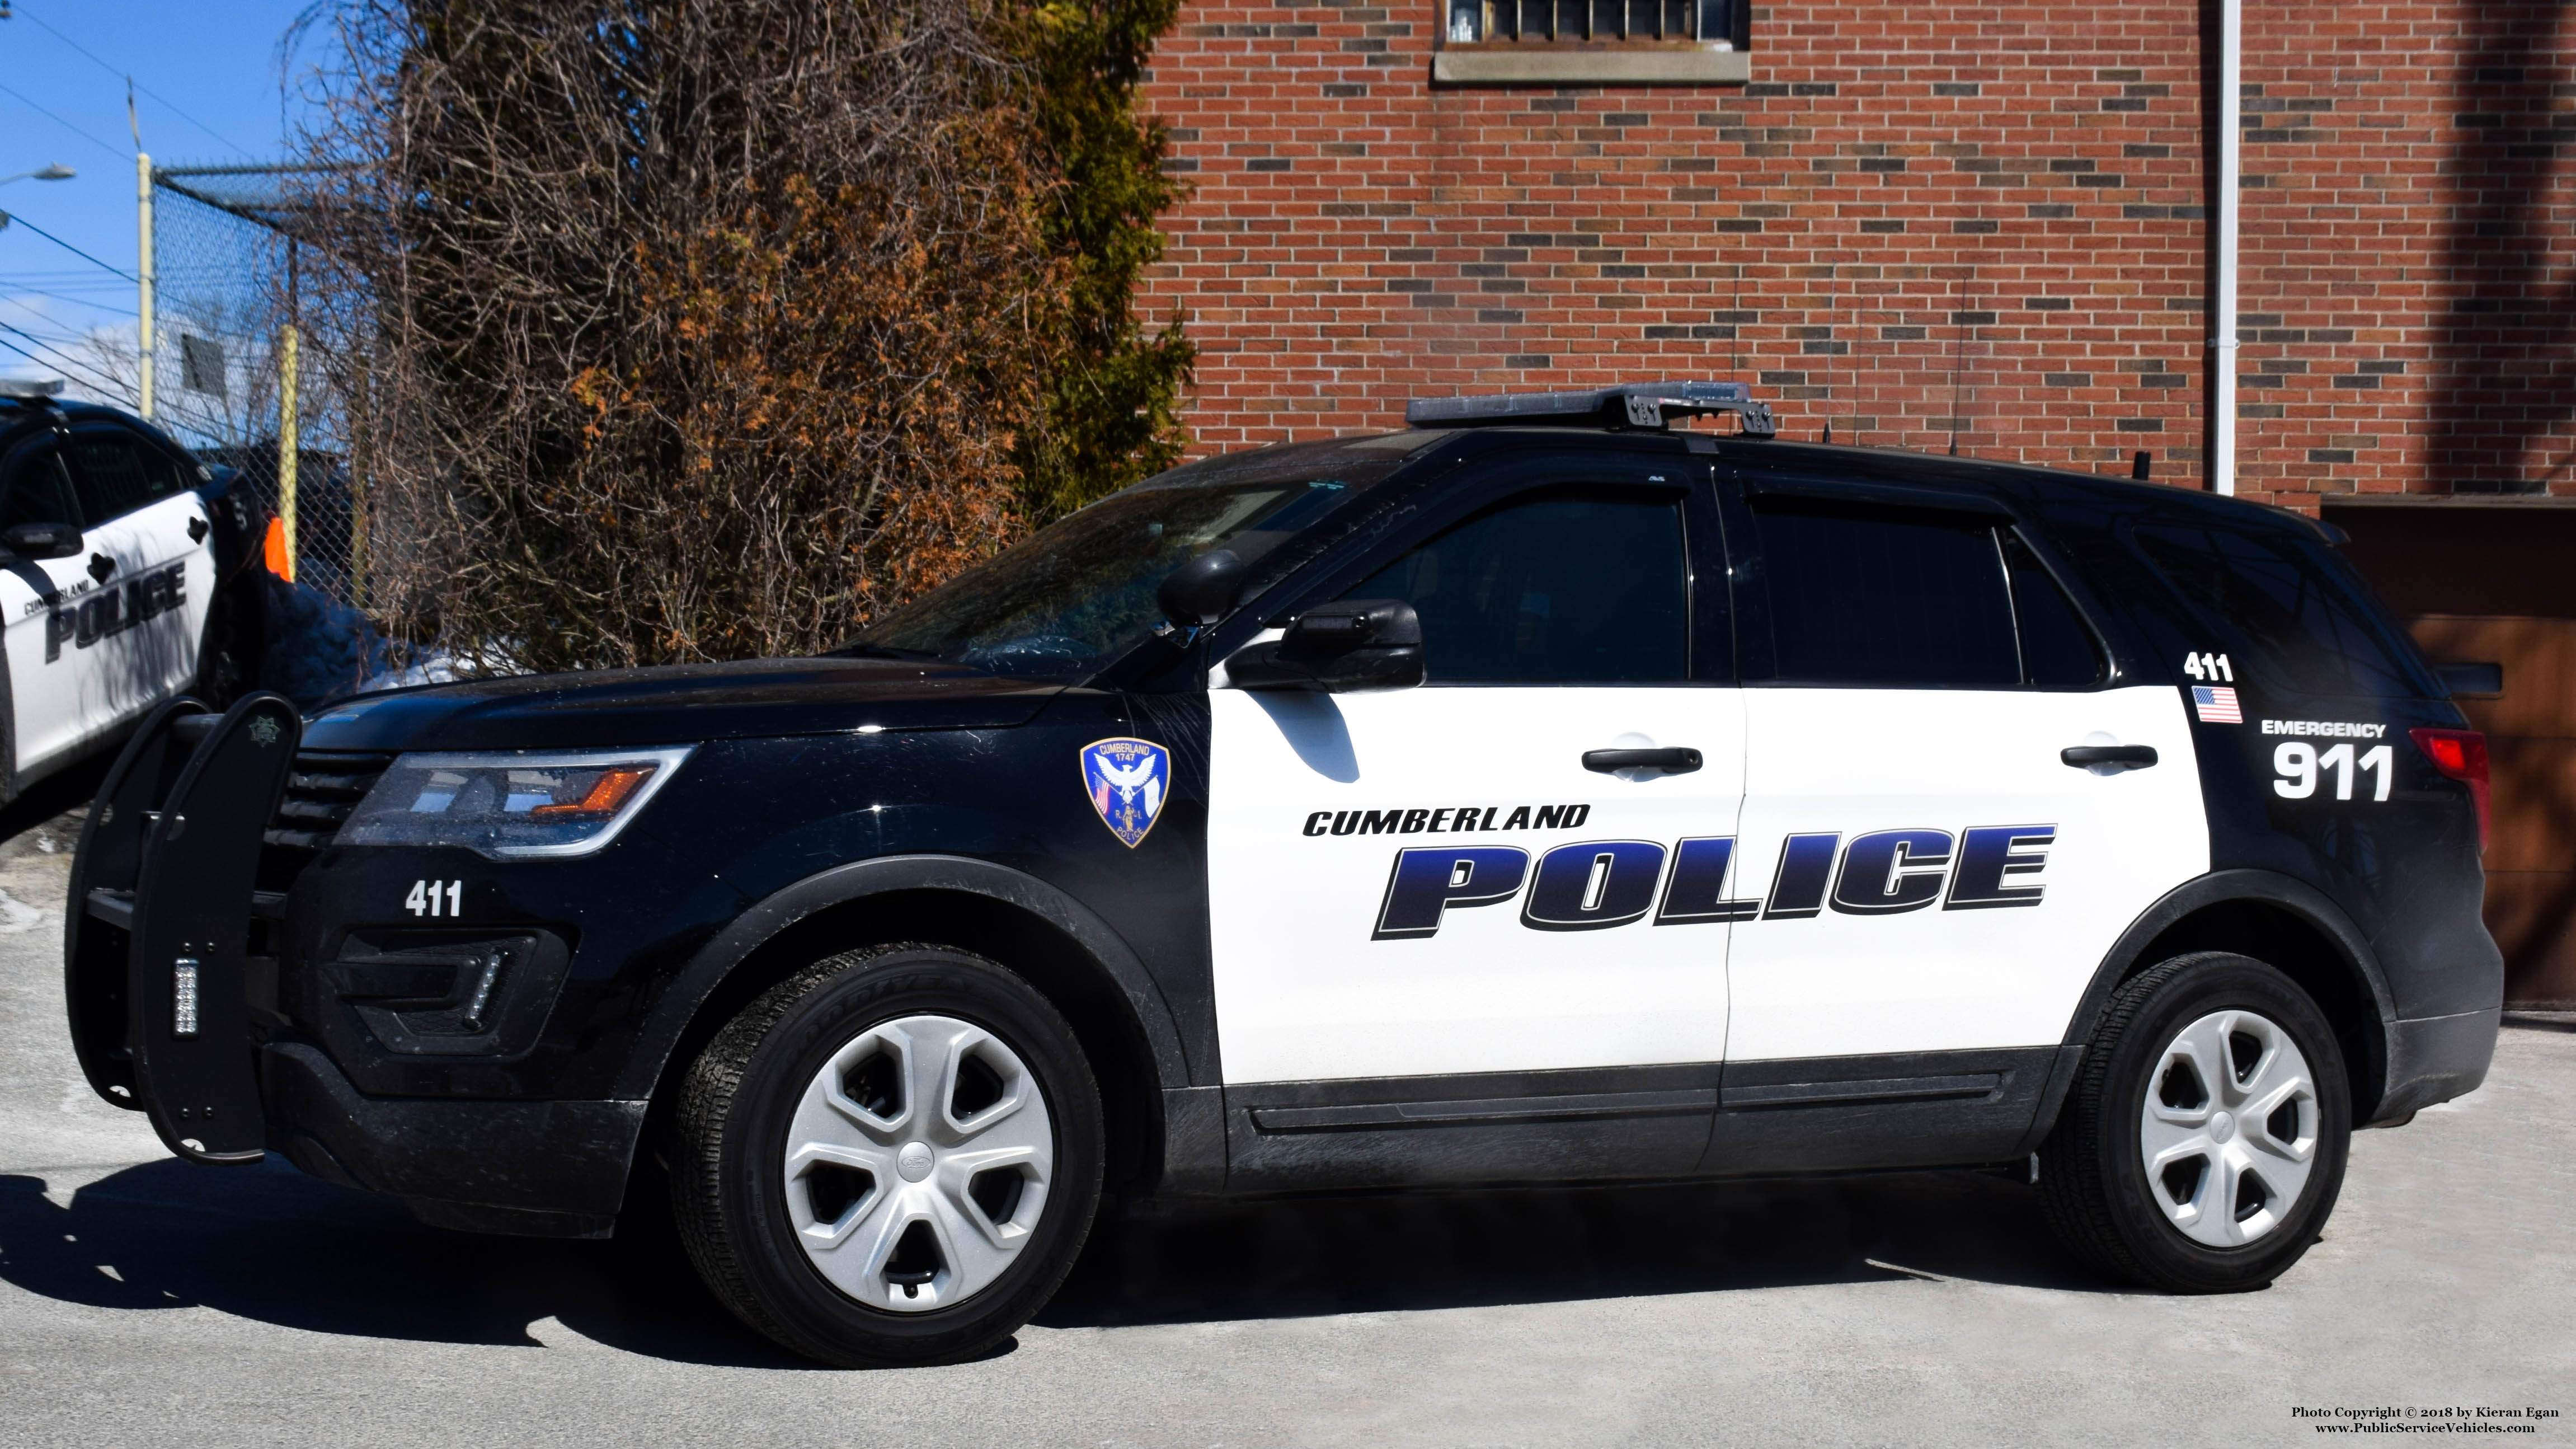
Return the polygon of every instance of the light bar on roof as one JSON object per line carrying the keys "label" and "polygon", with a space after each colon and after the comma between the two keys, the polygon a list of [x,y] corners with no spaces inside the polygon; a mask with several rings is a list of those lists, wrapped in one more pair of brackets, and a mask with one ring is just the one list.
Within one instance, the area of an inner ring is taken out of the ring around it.
{"label": "light bar on roof", "polygon": [[1739,416],[1745,436],[1772,437],[1777,430],[1769,405],[1752,400],[1748,386],[1742,382],[1664,381],[1581,391],[1416,399],[1407,404],[1406,421],[1412,427],[1447,427],[1483,425],[1602,426],[1663,429],[1672,417],[1733,413]]}
{"label": "light bar on roof", "polygon": [[30,400],[55,397],[65,389],[61,379],[0,378],[0,397],[4,397]]}

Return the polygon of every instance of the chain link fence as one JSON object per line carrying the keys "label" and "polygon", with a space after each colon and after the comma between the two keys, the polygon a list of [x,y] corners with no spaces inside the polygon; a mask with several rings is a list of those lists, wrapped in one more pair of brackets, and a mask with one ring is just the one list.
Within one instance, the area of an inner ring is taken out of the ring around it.
{"label": "chain link fence", "polygon": [[237,470],[238,483],[275,515],[268,555],[290,579],[344,606],[367,609],[367,522],[362,481],[353,473],[347,409],[308,346],[298,281],[310,246],[297,238],[318,173],[306,168],[266,165],[154,167],[151,174],[144,394],[152,419],[211,463]]}

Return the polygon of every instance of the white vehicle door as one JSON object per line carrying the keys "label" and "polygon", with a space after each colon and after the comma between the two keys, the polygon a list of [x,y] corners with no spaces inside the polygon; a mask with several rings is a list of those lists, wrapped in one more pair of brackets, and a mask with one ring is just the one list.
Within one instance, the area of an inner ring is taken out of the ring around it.
{"label": "white vehicle door", "polygon": [[[1715,532],[1702,465],[1681,455],[1601,453],[1514,470],[1415,531],[1329,593],[1344,599],[1404,599],[1420,613],[1429,683],[1351,695],[1213,687],[1209,847],[1211,943],[1224,1077],[1232,1085],[1718,1061],[1726,1031],[1725,927],[1703,911],[1654,922],[1681,841],[1733,835],[1742,745],[1738,690],[1693,660],[1724,659],[1723,648],[1694,650],[1693,528]],[[1614,749],[1697,750],[1697,768],[1608,773],[1586,753]],[[1711,855],[1696,846],[1692,869],[1705,878]]]}
{"label": "white vehicle door", "polygon": [[[2055,1045],[2108,947],[2151,902],[2209,867],[2208,832],[2188,724],[2170,687],[2124,687],[2105,676],[2104,653],[2033,543],[1997,505],[1880,491],[1787,474],[1747,474],[1729,516],[1752,545],[1738,569],[1760,579],[1760,604],[1740,600],[1748,735],[1743,880],[1762,886],[1760,912],[1736,929],[1731,946],[1730,1082],[1740,1062]],[[2152,767],[2069,764],[2065,749],[2152,749]]]}
{"label": "white vehicle door", "polygon": [[[96,714],[92,704],[107,691],[94,654],[73,648],[65,620],[76,616],[81,594],[96,587],[88,572],[88,549],[67,557],[40,559],[11,556],[0,576],[0,611],[5,611],[5,644],[11,703],[11,770],[22,778],[53,763],[80,744]],[[48,437],[20,445],[0,462],[0,532],[29,522],[80,526],[81,517],[72,482],[56,441]]]}
{"label": "white vehicle door", "polygon": [[70,621],[68,648],[92,654],[102,691],[92,710],[91,730],[100,733],[141,715],[162,700],[188,689],[196,679],[199,647],[214,585],[212,554],[205,541],[211,528],[201,499],[188,485],[176,460],[136,433],[111,423],[76,428],[69,451],[73,481],[87,526],[85,572],[95,583]]}

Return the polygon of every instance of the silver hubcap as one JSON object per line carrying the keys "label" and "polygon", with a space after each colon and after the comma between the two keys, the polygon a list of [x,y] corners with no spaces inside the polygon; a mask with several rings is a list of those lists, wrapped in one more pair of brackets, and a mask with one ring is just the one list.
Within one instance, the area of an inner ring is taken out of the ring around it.
{"label": "silver hubcap", "polygon": [[2304,1055],[2283,1028],[2258,1014],[2233,1010],[2211,1013],[2187,1025],[2165,1046],[2153,1073],[2142,1114],[2140,1144],[2152,1192],[2173,1226],[2195,1241],[2217,1248],[2251,1243],[2275,1230],[2300,1197],[2313,1165],[2321,1122],[2313,1079]]}
{"label": "silver hubcap", "polygon": [[819,1272],[843,1293],[882,1310],[920,1312],[953,1305],[992,1284],[1017,1257],[1040,1218],[1051,1179],[1054,1149],[1049,1112],[1035,1076],[1004,1042],[969,1022],[938,1016],[912,1016],[872,1027],[841,1048],[806,1087],[789,1132],[783,1165],[787,1206],[799,1243]]}

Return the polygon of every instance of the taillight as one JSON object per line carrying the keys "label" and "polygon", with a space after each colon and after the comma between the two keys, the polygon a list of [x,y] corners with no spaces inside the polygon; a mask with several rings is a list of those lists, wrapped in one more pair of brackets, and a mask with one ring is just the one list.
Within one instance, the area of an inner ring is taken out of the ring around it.
{"label": "taillight", "polygon": [[2489,755],[2483,734],[2475,731],[2416,727],[2408,732],[2419,749],[2441,774],[2469,785],[2475,803],[2481,852],[2487,847],[2490,820]]}

